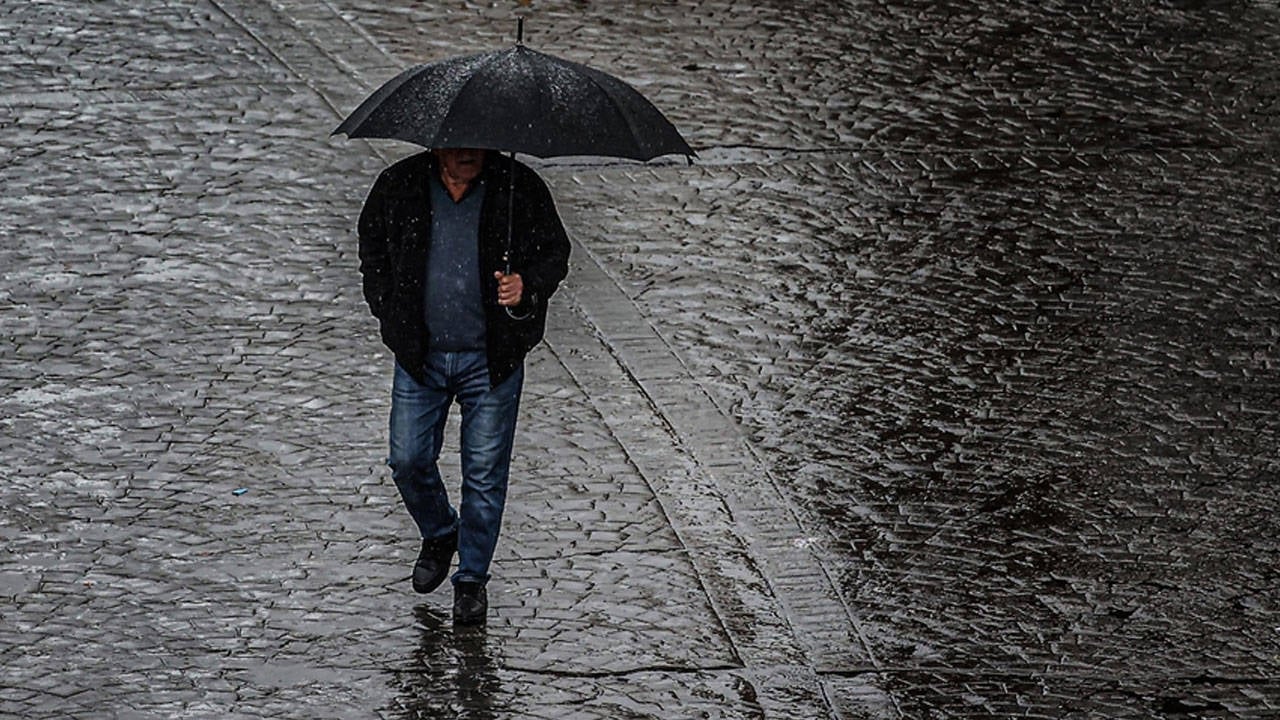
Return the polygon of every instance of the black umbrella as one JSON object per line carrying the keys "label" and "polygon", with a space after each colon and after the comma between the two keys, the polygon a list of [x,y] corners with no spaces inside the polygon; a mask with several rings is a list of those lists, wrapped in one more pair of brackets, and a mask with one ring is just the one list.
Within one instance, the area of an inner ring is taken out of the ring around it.
{"label": "black umbrella", "polygon": [[[523,45],[523,18],[519,18],[517,44],[509,49],[451,58],[410,68],[384,84],[364,101],[332,132],[353,138],[401,139],[428,148],[478,148],[523,153],[540,157],[589,155],[647,160],[666,154],[696,155],[672,124],[640,93],[620,79],[590,67],[532,50]],[[511,212],[508,208],[508,256],[511,239]],[[508,202],[515,202],[512,186]]]}
{"label": "black umbrella", "polygon": [[429,148],[469,147],[517,152],[540,157],[591,155],[648,160],[665,154],[695,155],[673,125],[642,95],[626,83],[604,72],[527,48],[522,42],[523,18],[516,46],[508,49],[446,59],[407,69],[373,93],[333,131],[354,138],[384,138],[404,140]]}

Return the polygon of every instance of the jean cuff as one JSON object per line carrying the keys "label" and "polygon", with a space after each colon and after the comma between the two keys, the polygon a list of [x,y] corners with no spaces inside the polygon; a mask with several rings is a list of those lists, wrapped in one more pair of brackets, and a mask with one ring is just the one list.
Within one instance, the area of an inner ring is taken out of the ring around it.
{"label": "jean cuff", "polygon": [[461,582],[477,583],[482,586],[486,585],[491,576],[487,574],[482,576],[477,576],[470,574],[464,574],[460,572],[456,572],[451,578],[452,585],[456,585]]}

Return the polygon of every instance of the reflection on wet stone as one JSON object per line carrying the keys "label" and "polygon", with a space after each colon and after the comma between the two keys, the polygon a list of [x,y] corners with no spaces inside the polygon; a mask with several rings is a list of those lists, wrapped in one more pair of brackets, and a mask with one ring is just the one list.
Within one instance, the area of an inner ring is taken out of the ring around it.
{"label": "reflection on wet stone", "polygon": [[483,626],[453,629],[448,612],[424,603],[414,610],[421,636],[419,644],[407,666],[394,670],[392,683],[399,693],[392,704],[401,717],[414,720],[442,717],[467,718],[471,720],[488,720],[497,717],[495,705],[507,694],[497,674],[498,664],[495,659],[497,648]]}
{"label": "reflection on wet stone", "polygon": [[711,2],[534,4],[525,42],[633,80],[699,148],[696,165],[542,164],[578,246],[546,343],[530,357],[511,495],[486,629],[454,632],[444,592],[421,599],[406,588],[415,546],[382,462],[390,365],[360,298],[351,226],[370,179],[405,147],[362,149],[325,136],[367,92],[409,64],[509,43],[511,10],[500,3],[373,4],[333,0],[206,3],[9,3],[0,12],[6,141],[0,149],[0,453],[6,469],[0,495],[0,715],[20,717],[967,718],[1270,718],[1280,713],[1278,496],[1280,284],[1276,184],[1280,17],[1269,3],[999,3]]}

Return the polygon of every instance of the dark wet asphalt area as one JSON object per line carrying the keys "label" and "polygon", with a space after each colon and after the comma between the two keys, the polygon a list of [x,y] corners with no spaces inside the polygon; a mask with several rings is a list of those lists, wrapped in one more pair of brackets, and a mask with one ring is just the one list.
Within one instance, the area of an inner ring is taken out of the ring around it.
{"label": "dark wet asphalt area", "polygon": [[626,77],[666,112],[700,154],[696,163],[541,162],[575,241],[574,266],[545,345],[533,354],[488,630],[454,632],[444,596],[414,597],[405,579],[415,548],[382,461],[389,370],[359,296],[352,222],[376,170],[410,148],[330,139],[327,132],[370,90],[408,64],[509,43],[516,3],[394,4],[336,0],[211,1],[142,8],[126,2],[13,4],[2,9],[0,253],[0,542],[0,714],[19,717],[1076,718],[1264,718],[1280,716],[1280,373],[1280,191],[1280,10],[1266,2],[1065,3],[536,3],[526,11],[528,44]]}

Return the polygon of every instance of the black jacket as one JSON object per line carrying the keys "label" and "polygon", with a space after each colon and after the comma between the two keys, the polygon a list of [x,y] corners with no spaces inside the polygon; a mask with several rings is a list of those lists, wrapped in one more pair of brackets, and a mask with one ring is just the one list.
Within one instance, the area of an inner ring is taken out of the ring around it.
{"label": "black jacket", "polygon": [[[480,215],[479,258],[490,382],[494,386],[508,377],[544,335],[547,301],[567,274],[570,244],[546,185],[530,168],[495,152],[488,152],[482,173],[487,186]],[[426,151],[400,161],[385,169],[374,183],[358,220],[360,268],[365,299],[380,324],[381,338],[403,368],[421,382],[430,336],[425,325],[423,302],[432,220],[428,182],[431,173],[438,173],[437,160]],[[507,249],[509,184],[514,166],[514,197],[511,254],[511,272],[521,274],[524,288],[522,303],[512,313],[526,319],[513,319],[497,301],[497,282],[493,272],[505,269],[504,255]]]}

